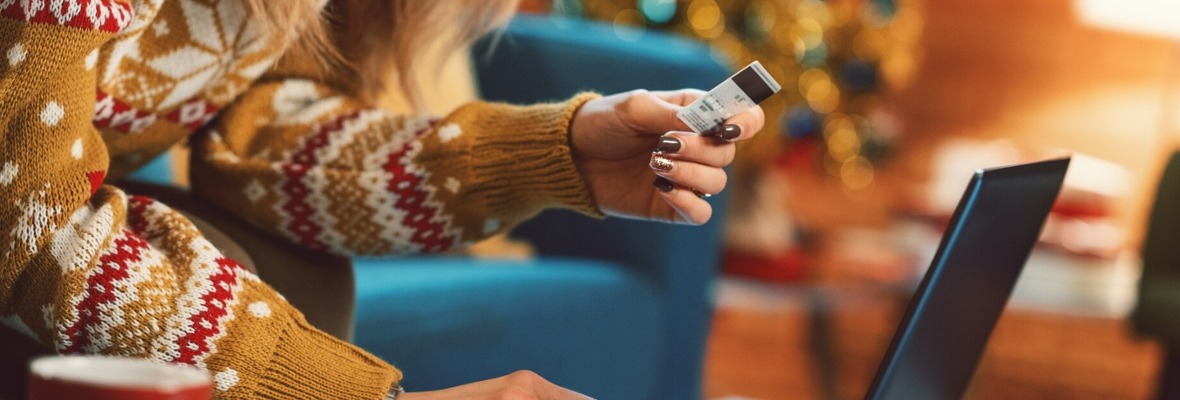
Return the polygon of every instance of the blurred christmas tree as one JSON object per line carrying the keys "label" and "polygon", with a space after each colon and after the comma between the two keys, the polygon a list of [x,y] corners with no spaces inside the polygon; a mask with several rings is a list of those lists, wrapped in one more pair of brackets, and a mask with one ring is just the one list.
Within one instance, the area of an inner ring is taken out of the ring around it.
{"label": "blurred christmas tree", "polygon": [[808,0],[586,0],[580,2],[567,0],[554,3],[554,10],[649,29],[667,30],[703,40],[739,67],[758,59],[784,87],[784,91],[763,103],[768,125],[755,139],[741,148],[735,182],[747,182],[784,154],[784,150],[807,148],[819,150],[815,162],[851,189],[864,188],[872,182],[876,164],[888,155],[899,127],[886,99],[888,93],[908,84],[916,71],[915,45],[921,30],[922,20],[916,4],[919,0],[850,0],[830,1]]}
{"label": "blurred christmas tree", "polygon": [[809,253],[798,244],[798,234],[808,229],[797,227],[787,208],[784,194],[789,192],[789,170],[825,173],[852,192],[869,187],[897,141],[900,125],[889,103],[889,95],[910,83],[917,70],[916,46],[923,24],[917,0],[555,0],[551,13],[579,15],[637,28],[616,30],[622,39],[636,40],[648,30],[667,30],[706,42],[737,68],[758,59],[783,86],[783,90],[763,103],[767,125],[753,140],[739,145],[739,154],[727,191],[732,191],[731,211],[726,221],[726,273],[779,282],[797,282],[809,275]]}

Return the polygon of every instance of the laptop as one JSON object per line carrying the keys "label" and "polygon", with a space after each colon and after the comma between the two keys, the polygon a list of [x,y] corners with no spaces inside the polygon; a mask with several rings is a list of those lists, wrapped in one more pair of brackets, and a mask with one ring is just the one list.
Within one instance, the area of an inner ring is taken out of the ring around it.
{"label": "laptop", "polygon": [[972,178],[945,231],[938,249],[925,276],[913,297],[865,398],[885,400],[957,399],[962,397],[981,357],[987,341],[1040,234],[1043,225],[1060,191],[1070,159],[1069,157],[1027,164],[977,171]]}

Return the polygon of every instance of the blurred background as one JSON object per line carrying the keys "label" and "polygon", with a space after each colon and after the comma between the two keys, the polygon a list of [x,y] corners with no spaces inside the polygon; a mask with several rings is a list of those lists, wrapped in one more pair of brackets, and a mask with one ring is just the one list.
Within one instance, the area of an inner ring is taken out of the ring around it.
{"label": "blurred background", "polygon": [[[612,26],[619,40],[636,41],[656,32],[695,39],[711,46],[716,58],[735,69],[758,59],[784,87],[780,93],[763,103],[768,125],[753,141],[742,144],[731,174],[722,271],[715,288],[715,305],[705,358],[704,397],[710,399],[861,399],[973,170],[1070,154],[1075,155],[1064,191],[994,333],[968,393],[968,398],[1045,399],[1152,399],[1168,353],[1159,330],[1133,328],[1171,323],[1178,308],[1136,318],[1145,249],[1161,175],[1180,138],[1180,28],[1180,3],[1170,0],[523,0],[520,12],[593,20]],[[463,52],[423,79],[431,111],[444,112],[477,97],[469,57]],[[528,258],[531,246],[500,237],[478,245],[470,251],[479,257]],[[1158,296],[1180,307],[1180,276],[1174,290]],[[382,105],[393,110],[407,110],[406,103],[391,95]],[[1156,234],[1155,242],[1169,247],[1174,236]],[[176,161],[177,178],[183,182],[185,162]],[[1164,257],[1164,269],[1180,263]],[[173,159],[185,159],[181,148]]]}
{"label": "blurred background", "polygon": [[759,59],[785,89],[764,104],[768,126],[753,142],[742,145],[730,189],[734,195],[726,222],[725,256],[706,359],[706,398],[861,398],[973,169],[1071,154],[1076,156],[1063,194],[993,336],[968,394],[973,398],[1151,398],[1165,351],[1150,337],[1136,333],[1130,322],[1142,269],[1141,253],[1159,178],[1180,134],[1177,115],[1180,24],[1169,25],[1167,16],[1180,16],[1180,5],[1160,0],[950,0],[584,0],[580,1],[524,1],[524,11],[602,20],[615,25],[620,38],[633,41],[652,31],[671,32],[705,42],[736,68]]}

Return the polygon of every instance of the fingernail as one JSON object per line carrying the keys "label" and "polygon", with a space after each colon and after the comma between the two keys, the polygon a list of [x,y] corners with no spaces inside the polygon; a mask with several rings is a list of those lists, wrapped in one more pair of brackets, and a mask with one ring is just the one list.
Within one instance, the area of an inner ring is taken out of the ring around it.
{"label": "fingernail", "polygon": [[653,153],[649,165],[652,169],[661,172],[671,172],[675,165],[673,161],[656,153]]}
{"label": "fingernail", "polygon": [[733,124],[725,124],[717,135],[721,138],[727,140],[732,140],[738,138],[741,134],[741,130],[740,126]]}
{"label": "fingernail", "polygon": [[653,185],[662,192],[667,193],[673,190],[673,186],[672,182],[662,177],[658,177],[653,181]]}
{"label": "fingernail", "polygon": [[656,150],[668,154],[675,153],[679,151],[682,145],[680,140],[674,137],[669,136],[665,136],[661,138]]}

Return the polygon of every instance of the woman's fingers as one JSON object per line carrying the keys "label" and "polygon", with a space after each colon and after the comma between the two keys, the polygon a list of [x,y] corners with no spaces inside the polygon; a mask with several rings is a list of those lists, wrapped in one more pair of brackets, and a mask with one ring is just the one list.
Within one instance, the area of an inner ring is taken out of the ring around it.
{"label": "woman's fingers", "polygon": [[728,177],[722,168],[733,161],[736,146],[730,142],[684,132],[678,132],[664,135],[649,161],[649,166],[659,177],[654,184],[667,204],[673,210],[665,218],[672,221],[694,225],[699,225],[708,221],[712,213],[712,206],[702,199],[701,195],[720,193],[726,186]]}
{"label": "woman's fingers", "polygon": [[746,111],[735,115],[726,121],[725,124],[711,131],[702,133],[705,136],[711,136],[720,138],[732,142],[748,140],[764,127],[764,112],[760,106],[756,106]]}
{"label": "woman's fingers", "polygon": [[[650,133],[688,130],[688,126],[677,117],[677,113],[693,101],[702,96],[704,92],[693,89],[683,89],[678,91],[654,92],[639,90],[626,93],[616,107],[617,116],[622,125],[635,132]],[[717,136],[729,141],[737,141],[749,139],[764,126],[764,113],[760,106],[755,106],[749,110],[738,114],[727,120],[725,125],[713,131],[702,133],[707,136]]]}
{"label": "woman's fingers", "polygon": [[720,168],[683,160],[676,160],[659,153],[653,153],[649,163],[651,168],[658,175],[680,186],[686,187],[704,194],[715,194],[720,192],[724,189],[727,182],[727,174]]}
{"label": "woman's fingers", "polygon": [[711,218],[712,208],[710,204],[700,197],[690,189],[675,184],[663,177],[658,177],[654,183],[660,195],[671,209],[667,214],[662,216],[665,221],[696,225],[703,224]]}
{"label": "woman's fingers", "polygon": [[[739,113],[727,120],[725,125],[733,125],[737,127],[738,133],[737,137],[722,137],[727,140],[732,141],[748,140],[764,127],[764,111],[760,106],[756,105],[747,111]],[[706,94],[706,92],[696,89],[682,89],[673,91],[660,91],[650,92],[651,95],[675,106],[684,107]],[[724,126],[715,131],[706,134],[716,134],[723,133]]]}
{"label": "woman's fingers", "polygon": [[672,132],[662,136],[656,150],[671,159],[695,162],[714,167],[724,167],[733,162],[736,150],[735,144],[714,138],[685,132]]}
{"label": "woman's fingers", "polygon": [[405,393],[398,397],[407,400],[467,400],[471,399],[488,400],[514,399],[525,400],[592,400],[591,398],[553,384],[531,371],[518,371],[511,374],[504,376],[436,391]]}
{"label": "woman's fingers", "polygon": [[[736,150],[734,142],[748,140],[763,128],[765,116],[761,107],[756,106],[734,116],[716,130],[699,135],[688,132],[680,128],[661,136],[656,151],[652,154],[649,165],[658,176],[654,184],[663,199],[671,208],[663,217],[671,221],[699,225],[708,221],[712,213],[712,206],[703,199],[703,195],[721,193],[727,182],[727,175],[722,168],[733,162]],[[666,103],[659,105],[668,115],[672,108],[681,108],[701,97],[705,92],[691,89],[667,92],[651,92],[646,100],[659,99]],[[663,124],[681,126],[684,124],[665,120]]]}

